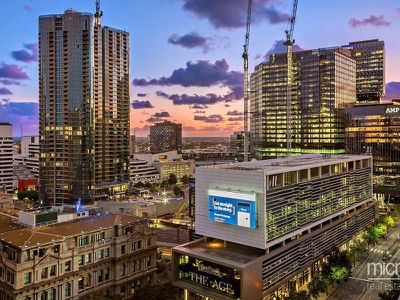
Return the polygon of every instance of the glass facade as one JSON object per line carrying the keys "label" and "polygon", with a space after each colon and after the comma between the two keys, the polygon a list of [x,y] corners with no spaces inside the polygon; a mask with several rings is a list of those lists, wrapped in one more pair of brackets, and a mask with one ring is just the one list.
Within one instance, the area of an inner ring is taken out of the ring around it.
{"label": "glass facade", "polygon": [[400,103],[393,101],[393,103],[372,104],[368,105],[361,105],[349,108],[346,111],[347,118],[346,131],[346,152],[353,154],[373,154],[373,167],[375,186],[384,186],[396,188],[400,183]]}
{"label": "glass facade", "polygon": [[[340,47],[334,48],[295,52],[293,56],[291,122],[292,154],[311,153],[345,153],[344,120],[343,108],[354,104],[356,96],[356,64],[349,51]],[[287,155],[287,140],[286,136],[287,122],[286,100],[287,90],[287,54],[270,55],[269,62],[258,65],[251,77],[251,112],[250,116],[252,148],[253,155],[258,158],[275,158]]]}
{"label": "glass facade", "polygon": [[[75,204],[79,197],[85,204],[94,201],[97,185],[106,183],[107,186],[120,185],[129,180],[129,34],[103,27],[96,23],[93,15],[66,10],[64,14],[40,16],[39,21],[39,115],[41,196],[44,201],[53,204]],[[102,191],[102,195],[108,196],[109,193]]]}
{"label": "glass facade", "polygon": [[150,127],[150,136],[149,134],[150,142],[150,152],[155,153],[169,151],[182,151],[182,124],[180,124],[168,121],[163,121],[165,122],[157,123]]}
{"label": "glass facade", "polygon": [[369,40],[349,43],[349,45],[343,46],[351,51],[357,65],[356,75],[357,85],[357,103],[379,103],[385,94],[385,47],[384,42],[377,39],[373,40]]}

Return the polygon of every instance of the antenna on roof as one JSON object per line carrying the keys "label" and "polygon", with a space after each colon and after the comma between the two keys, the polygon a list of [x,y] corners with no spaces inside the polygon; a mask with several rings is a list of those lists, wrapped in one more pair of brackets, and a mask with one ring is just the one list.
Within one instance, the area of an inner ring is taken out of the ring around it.
{"label": "antenna on roof", "polygon": [[96,0],[96,11],[95,15],[96,25],[101,25],[101,16],[102,18],[103,13],[100,8],[100,0]]}

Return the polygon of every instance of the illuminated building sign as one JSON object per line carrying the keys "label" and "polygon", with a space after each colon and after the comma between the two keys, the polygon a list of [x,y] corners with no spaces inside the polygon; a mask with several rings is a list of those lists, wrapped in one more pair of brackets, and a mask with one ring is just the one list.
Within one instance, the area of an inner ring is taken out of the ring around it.
{"label": "illuminated building sign", "polygon": [[233,192],[214,190],[209,190],[209,220],[254,229],[256,228],[256,194],[248,194]]}
{"label": "illuminated building sign", "polygon": [[178,254],[179,262],[178,268],[179,274],[179,279],[192,282],[199,285],[207,287],[220,293],[231,297],[234,299],[240,298],[240,280],[241,278],[239,270],[213,263],[209,262],[182,254]]}
{"label": "illuminated building sign", "polygon": [[387,107],[385,113],[388,114],[393,114],[400,113],[400,106],[394,106],[392,107]]}

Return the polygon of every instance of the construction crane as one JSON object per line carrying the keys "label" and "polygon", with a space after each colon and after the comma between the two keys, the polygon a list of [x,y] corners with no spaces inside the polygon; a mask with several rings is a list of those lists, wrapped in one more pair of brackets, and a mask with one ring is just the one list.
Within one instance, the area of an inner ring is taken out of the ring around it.
{"label": "construction crane", "polygon": [[287,46],[287,131],[286,135],[287,139],[287,156],[290,156],[292,152],[292,126],[291,117],[292,103],[291,99],[292,93],[292,74],[293,70],[292,55],[292,46],[294,45],[295,41],[293,37],[294,30],[295,26],[297,9],[298,4],[298,0],[293,0],[292,11],[291,17],[288,22],[288,27],[285,32],[286,36],[286,40],[283,44]]}
{"label": "construction crane", "polygon": [[100,0],[96,0],[96,10],[95,17],[96,25],[101,25],[101,18],[103,15],[103,13],[100,8]]}
{"label": "construction crane", "polygon": [[248,120],[248,109],[249,95],[248,60],[248,54],[249,42],[250,32],[251,18],[252,4],[252,0],[248,0],[248,5],[246,31],[245,37],[244,50],[242,56],[244,63],[244,162],[248,161],[249,155],[248,151],[249,145],[249,138],[248,133],[249,135]]}

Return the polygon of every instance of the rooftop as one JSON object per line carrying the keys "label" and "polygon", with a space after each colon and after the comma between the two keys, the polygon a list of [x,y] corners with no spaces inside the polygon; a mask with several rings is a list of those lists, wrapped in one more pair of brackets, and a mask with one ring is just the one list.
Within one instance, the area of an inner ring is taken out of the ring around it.
{"label": "rooftop", "polygon": [[271,174],[291,171],[334,164],[370,158],[373,156],[361,155],[334,155],[312,154],[305,154],[291,157],[263,160],[253,160],[249,162],[234,163],[213,165],[198,167],[198,169],[213,169],[236,170],[247,171],[262,172],[266,174]]}
{"label": "rooftop", "polygon": [[252,262],[256,258],[261,256],[265,254],[264,250],[229,242],[224,243],[222,240],[214,239],[209,238],[206,242],[205,239],[201,239],[182,245],[175,247],[174,250],[178,251],[178,252],[201,257],[209,260],[210,259],[221,263],[230,265],[238,267],[244,267],[248,263]]}
{"label": "rooftop", "polygon": [[[21,248],[27,248],[49,243],[69,237],[86,233],[97,231],[102,228],[109,228],[115,226],[122,226],[142,221],[143,218],[128,215],[118,214],[102,214],[74,220],[67,222],[50,225],[45,227],[25,228],[12,222],[12,218],[0,215],[0,240]],[[3,227],[3,221],[5,225]]]}

